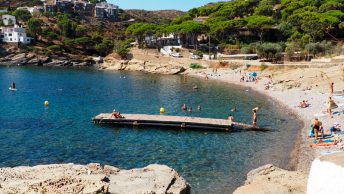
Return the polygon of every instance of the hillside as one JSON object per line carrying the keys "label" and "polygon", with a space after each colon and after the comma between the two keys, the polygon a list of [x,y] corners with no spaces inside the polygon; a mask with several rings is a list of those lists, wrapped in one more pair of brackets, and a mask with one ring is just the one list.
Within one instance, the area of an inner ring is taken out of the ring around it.
{"label": "hillside", "polygon": [[143,22],[151,23],[162,24],[162,23],[167,24],[174,20],[176,18],[184,14],[185,12],[180,11],[176,10],[165,10],[155,11],[137,10],[125,10],[124,12],[129,15],[127,16],[136,20],[136,21]]}
{"label": "hillside", "polygon": [[28,6],[43,5],[42,1],[38,0],[0,0],[0,8],[7,8],[11,7],[12,8],[24,6]]}
{"label": "hillside", "polygon": [[[211,43],[218,45],[220,52],[234,53],[258,53],[264,58],[277,58],[281,52],[287,52],[290,58],[302,58],[306,56],[315,56],[339,54],[342,50],[339,50],[341,41],[344,37],[344,0],[333,0],[329,1],[323,0],[234,0],[230,1],[209,4],[198,8],[193,8],[186,13],[178,17],[167,26],[159,26],[152,24],[136,24],[127,29],[127,33],[139,39],[142,34],[151,36],[163,34],[179,34],[182,40],[183,46],[198,49],[197,45],[206,44],[209,42],[208,37],[203,36],[199,41],[199,35],[211,35]],[[295,56],[296,51],[299,55]],[[141,46],[145,46],[143,42]],[[209,49],[205,48],[205,52]]]}

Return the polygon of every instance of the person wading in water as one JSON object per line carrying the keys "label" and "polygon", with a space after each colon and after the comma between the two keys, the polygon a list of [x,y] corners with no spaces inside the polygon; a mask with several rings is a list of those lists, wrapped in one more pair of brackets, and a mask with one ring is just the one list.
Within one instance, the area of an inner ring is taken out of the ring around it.
{"label": "person wading in water", "polygon": [[253,119],[252,126],[255,128],[257,128],[257,111],[260,109],[257,107],[253,109],[252,110],[253,114],[253,118],[252,121]]}

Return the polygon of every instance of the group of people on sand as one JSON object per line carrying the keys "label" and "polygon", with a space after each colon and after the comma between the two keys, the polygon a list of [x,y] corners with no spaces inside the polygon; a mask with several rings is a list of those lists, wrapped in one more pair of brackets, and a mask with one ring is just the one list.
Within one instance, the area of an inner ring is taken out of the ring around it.
{"label": "group of people on sand", "polygon": [[[318,117],[315,117],[311,125],[310,134],[309,132],[309,137],[315,137],[316,140],[320,139],[319,136],[320,133],[321,138],[324,138],[324,128],[322,123],[319,119]],[[338,107],[338,106],[334,101],[332,97],[333,97],[334,91],[334,84],[332,81],[330,84],[330,94],[326,102],[326,110],[322,111],[328,113],[331,118],[333,118],[332,111],[332,109],[334,109]],[[331,135],[334,137],[338,137],[338,136],[337,132],[342,130],[339,128],[341,127],[339,123],[334,123],[330,129]],[[335,140],[333,141],[337,141],[339,140]]]}
{"label": "group of people on sand", "polygon": [[[315,137],[316,140],[320,139],[319,138],[319,132],[321,136],[321,138],[324,138],[324,128],[322,122],[318,119],[320,118],[315,117],[313,122],[311,126],[311,131],[310,129],[309,137]],[[335,135],[337,132],[341,131],[341,125],[338,123],[334,123],[330,129],[331,135]]]}

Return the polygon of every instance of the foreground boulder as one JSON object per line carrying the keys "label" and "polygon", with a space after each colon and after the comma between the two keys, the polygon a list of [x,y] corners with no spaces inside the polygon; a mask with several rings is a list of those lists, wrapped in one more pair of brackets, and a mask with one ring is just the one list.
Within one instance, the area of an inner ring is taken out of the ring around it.
{"label": "foreground boulder", "polygon": [[129,193],[138,194],[142,193],[171,194],[190,194],[190,187],[186,181],[174,170],[164,165],[150,165],[144,168],[128,170],[123,170],[110,166],[104,166],[95,163],[87,165],[64,164],[42,165],[30,167],[0,168],[0,193]]}
{"label": "foreground boulder", "polygon": [[238,188],[233,194],[247,194],[251,193],[260,194],[302,194],[306,193],[307,178],[307,174],[305,173],[293,171],[289,171],[278,168],[271,165],[266,165],[251,171],[247,174],[247,179],[244,186]]}
{"label": "foreground boulder", "polygon": [[309,179],[307,187],[307,194],[320,194],[327,193],[331,194],[338,193],[344,193],[344,188],[343,184],[344,178],[344,152],[343,152],[322,156],[319,158],[314,160],[312,164],[309,176]]}

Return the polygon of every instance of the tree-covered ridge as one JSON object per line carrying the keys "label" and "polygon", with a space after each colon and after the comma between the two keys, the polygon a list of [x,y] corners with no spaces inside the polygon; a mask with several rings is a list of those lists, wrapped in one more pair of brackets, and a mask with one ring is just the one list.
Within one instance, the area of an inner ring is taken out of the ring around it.
{"label": "tree-covered ridge", "polygon": [[321,39],[328,35],[340,38],[344,35],[338,31],[344,26],[344,0],[259,0],[235,0],[235,1],[219,3],[211,6],[207,6],[190,10],[188,13],[176,19],[174,23],[181,23],[198,16],[209,16],[208,23],[210,23],[214,33],[220,33],[225,30],[231,30],[235,27],[245,27],[249,29],[271,27],[276,27],[288,37],[285,38],[290,38],[293,40],[302,38],[307,39],[311,38],[313,42]]}
{"label": "tree-covered ridge", "polygon": [[[274,42],[280,44],[275,48],[282,44],[283,52],[292,45],[297,50],[303,50],[307,47],[313,46],[310,44],[325,40],[337,42],[344,37],[343,29],[344,27],[344,0],[236,0],[228,2],[222,2],[192,9],[185,14],[178,17],[168,25],[160,26],[149,24],[136,24],[128,28],[127,35],[131,35],[136,37],[146,35],[177,34],[183,37],[190,37],[188,42],[194,42],[196,36],[200,34],[210,35],[212,42],[218,45],[240,45],[241,49],[245,45],[268,42]],[[198,17],[206,18],[206,22],[198,22],[193,20]],[[257,50],[256,45],[254,50]]]}

